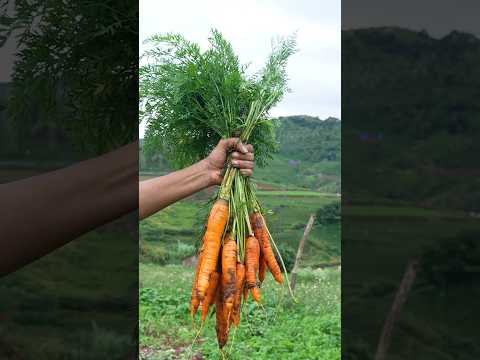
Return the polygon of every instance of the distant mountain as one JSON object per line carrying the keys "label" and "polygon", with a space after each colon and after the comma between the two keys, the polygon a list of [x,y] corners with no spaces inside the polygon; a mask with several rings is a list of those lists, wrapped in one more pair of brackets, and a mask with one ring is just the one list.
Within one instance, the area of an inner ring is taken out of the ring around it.
{"label": "distant mountain", "polygon": [[[455,31],[440,39],[431,38],[427,33],[389,27],[343,31],[342,37],[342,103],[344,128],[343,141],[343,157],[344,191],[365,194],[365,198],[408,199],[424,206],[436,205],[449,208],[453,207],[468,210],[479,210],[480,195],[471,193],[478,178],[474,175],[480,166],[476,160],[480,151],[480,109],[478,101],[480,94],[480,39],[470,34]],[[458,174],[473,174],[470,176],[458,176]]]}
{"label": "distant mountain", "polygon": [[339,119],[331,117],[324,120],[318,118],[305,115],[281,117],[278,120],[279,126],[277,132],[277,136],[280,146],[279,154],[289,157],[293,157],[300,160],[315,161],[340,161],[341,155],[340,144],[341,146],[341,123]]}

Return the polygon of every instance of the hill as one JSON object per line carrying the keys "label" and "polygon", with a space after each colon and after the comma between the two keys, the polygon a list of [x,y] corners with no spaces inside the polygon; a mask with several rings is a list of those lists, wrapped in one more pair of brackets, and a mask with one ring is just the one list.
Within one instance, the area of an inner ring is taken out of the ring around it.
{"label": "hill", "polygon": [[[431,38],[427,33],[387,27],[383,28],[344,31],[342,38],[342,81],[344,120],[348,125],[343,134],[344,156],[345,194],[351,201],[364,201],[368,199],[384,199],[388,201],[407,201],[430,207],[456,208],[468,211],[479,211],[480,195],[473,193],[479,169],[477,155],[480,151],[480,123],[478,119],[478,99],[480,84],[480,40],[473,35],[455,31],[440,39]],[[363,199],[350,199],[353,194],[363,193]]]}
{"label": "hill", "polygon": [[[325,120],[305,115],[278,117],[276,134],[279,147],[278,151],[268,165],[263,168],[257,168],[254,175],[254,179],[259,185],[269,189],[306,189],[336,193],[340,193],[340,169],[341,153],[340,149],[341,121],[335,118],[329,118]],[[140,158],[140,169],[142,173],[164,173],[172,169],[159,153],[147,158],[141,151]]]}

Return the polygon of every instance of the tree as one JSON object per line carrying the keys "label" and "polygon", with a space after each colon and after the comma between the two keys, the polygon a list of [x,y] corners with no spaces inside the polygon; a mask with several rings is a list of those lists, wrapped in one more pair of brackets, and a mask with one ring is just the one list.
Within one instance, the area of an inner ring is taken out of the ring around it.
{"label": "tree", "polygon": [[33,0],[27,2],[18,0],[13,4],[15,17],[7,15],[6,8],[12,5],[7,1],[2,3],[3,15],[0,19],[0,47],[16,30],[18,47],[8,107],[9,117],[15,122],[17,129],[28,128],[32,122],[53,123],[66,131],[70,139],[84,151],[93,154],[99,154],[131,141],[137,137],[138,115],[137,111],[138,71],[138,8],[128,0],[114,1],[67,1],[55,0],[47,1]]}

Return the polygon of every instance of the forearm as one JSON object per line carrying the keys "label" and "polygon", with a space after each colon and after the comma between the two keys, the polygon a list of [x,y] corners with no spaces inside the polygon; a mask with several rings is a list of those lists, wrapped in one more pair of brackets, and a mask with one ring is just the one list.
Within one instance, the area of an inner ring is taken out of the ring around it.
{"label": "forearm", "polygon": [[80,235],[136,209],[138,205],[137,187],[138,177],[138,143],[136,142],[97,158],[79,163],[67,168],[16,182],[0,185],[0,196],[3,208],[8,209],[2,217],[0,228],[0,277],[48,253],[74,239]]}
{"label": "forearm", "polygon": [[140,219],[147,217],[175,202],[193,194],[212,185],[212,173],[209,169],[206,161],[201,161],[187,168],[171,173],[167,175],[140,182],[139,187],[139,215]]}

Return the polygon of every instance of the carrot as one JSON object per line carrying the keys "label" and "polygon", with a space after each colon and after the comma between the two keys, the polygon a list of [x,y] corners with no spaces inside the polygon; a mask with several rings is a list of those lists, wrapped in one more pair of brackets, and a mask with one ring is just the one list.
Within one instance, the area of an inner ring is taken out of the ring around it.
{"label": "carrot", "polygon": [[250,219],[255,236],[259,240],[264,257],[267,265],[274,278],[277,282],[281,284],[283,283],[283,279],[280,268],[277,262],[270,243],[269,236],[265,223],[261,214],[257,212],[251,213]]}
{"label": "carrot", "polygon": [[202,261],[200,266],[198,280],[196,288],[196,294],[201,302],[204,298],[208,288],[211,275],[216,269],[221,243],[221,241],[229,215],[229,209],[227,201],[220,199],[213,204],[207,223],[207,227],[203,239],[202,252],[203,250]]}
{"label": "carrot", "polygon": [[259,280],[262,284],[264,280],[266,273],[266,261],[262,251],[260,252],[259,269]]}
{"label": "carrot", "polygon": [[240,320],[240,309],[242,293],[245,283],[245,266],[241,263],[237,263],[236,274],[236,286],[235,284],[236,289],[233,307],[232,320],[233,324],[238,327]]}
{"label": "carrot", "polygon": [[202,258],[202,252],[198,257],[195,274],[194,281],[192,286],[192,290],[190,307],[190,311],[192,319],[192,322],[200,303],[200,301],[197,295],[196,290],[197,285],[200,266]]}
{"label": "carrot", "polygon": [[248,299],[248,289],[246,285],[246,284],[245,282],[243,289],[243,299],[245,303]]}
{"label": "carrot", "polygon": [[222,282],[220,281],[217,287],[217,291],[215,301],[216,323],[216,327],[217,341],[220,349],[224,347],[228,339],[229,329],[227,325],[227,319],[225,318],[225,314],[223,308],[223,297]]}
{"label": "carrot", "polygon": [[259,243],[257,239],[253,236],[248,236],[246,244],[246,251],[245,255],[246,263],[246,280],[247,286],[250,290],[253,298],[258,304],[260,301],[260,292],[257,286],[256,278],[256,274],[258,270],[258,266],[260,249]]}
{"label": "carrot", "polygon": [[227,322],[229,322],[231,313],[233,307],[235,295],[236,287],[236,262],[237,254],[236,243],[233,237],[228,233],[225,238],[222,253],[222,280],[223,299],[225,315]]}
{"label": "carrot", "polygon": [[212,273],[206,295],[201,305],[201,319],[202,323],[204,322],[208,313],[210,306],[214,302],[216,294],[218,283],[219,277],[220,279],[220,274],[216,271]]}

